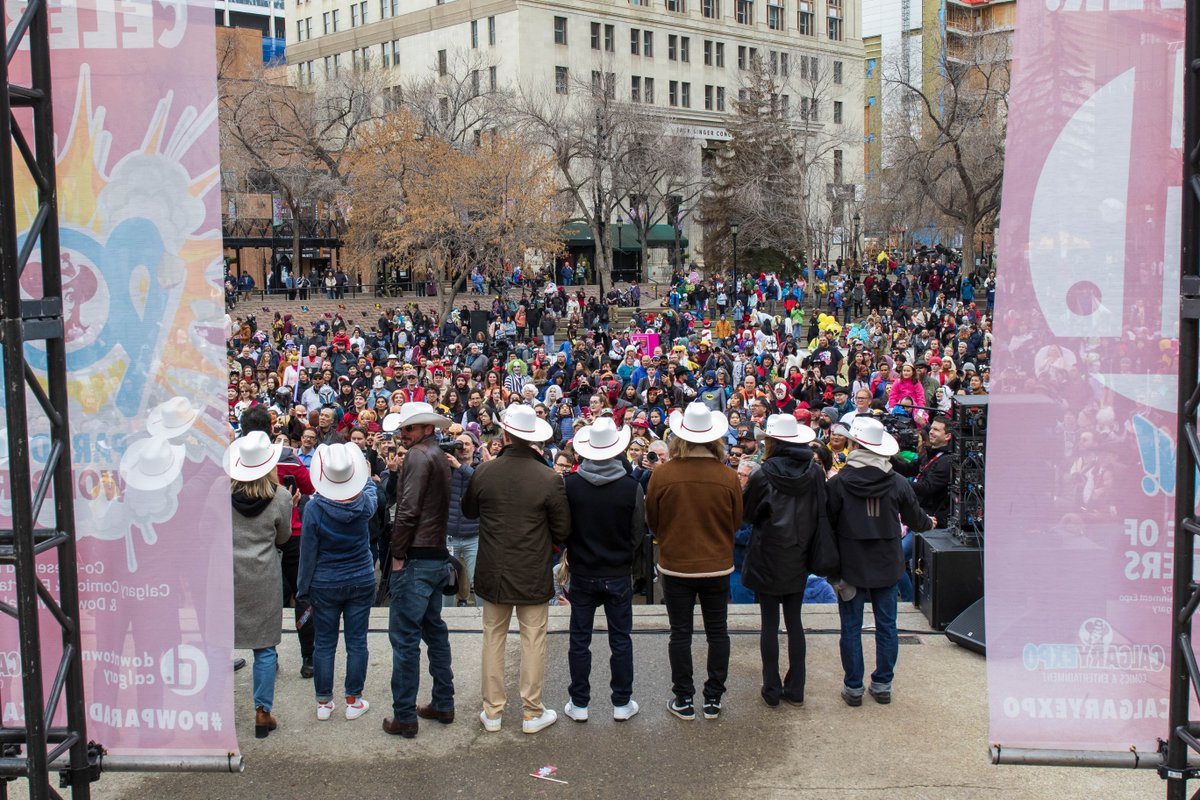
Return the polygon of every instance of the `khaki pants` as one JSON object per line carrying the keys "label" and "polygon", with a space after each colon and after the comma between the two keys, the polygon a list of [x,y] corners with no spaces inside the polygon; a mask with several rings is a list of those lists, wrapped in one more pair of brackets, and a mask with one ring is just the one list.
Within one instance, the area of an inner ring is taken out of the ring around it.
{"label": "khaki pants", "polygon": [[484,601],[482,617],[483,633],[481,678],[483,709],[489,718],[500,718],[506,704],[505,679],[505,645],[512,612],[516,608],[521,642],[519,688],[523,703],[523,714],[525,719],[537,718],[543,714],[542,694],[546,653],[546,635],[548,620],[548,604],[506,606]]}

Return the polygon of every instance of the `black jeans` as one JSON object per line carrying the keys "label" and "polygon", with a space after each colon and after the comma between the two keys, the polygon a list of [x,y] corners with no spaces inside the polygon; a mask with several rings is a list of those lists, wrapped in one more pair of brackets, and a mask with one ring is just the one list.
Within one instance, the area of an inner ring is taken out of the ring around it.
{"label": "black jeans", "polygon": [[[803,702],[806,676],[806,646],[801,617],[803,591],[784,595],[757,594],[761,617],[760,650],[763,676],[762,697],[773,705],[782,697],[794,702]],[[779,627],[781,606],[787,630],[788,644],[788,670],[781,683],[779,667]]]}
{"label": "black jeans", "polygon": [[[294,618],[298,622],[309,609],[309,605],[294,599],[297,586],[300,552],[300,536],[293,536],[282,547],[282,565],[284,606],[294,602]],[[315,639],[315,624],[311,614],[306,623],[297,629],[301,650],[302,659],[312,659]]]}
{"label": "black jeans", "polygon": [[703,689],[704,700],[718,700],[724,695],[730,654],[730,639],[727,627],[727,616],[729,589],[729,576],[701,578],[681,578],[663,574],[661,578],[664,598],[671,629],[668,651],[672,675],[672,691],[678,699],[690,700],[695,694],[691,648],[693,629],[693,615],[697,599],[700,605],[708,648],[707,669],[708,676]]}
{"label": "black jeans", "polygon": [[578,707],[587,708],[590,700],[591,645],[595,613],[598,606],[603,605],[607,622],[610,654],[611,700],[614,707],[625,706],[631,698],[634,672],[632,640],[632,584],[629,576],[603,578],[571,575],[569,587],[569,599],[571,608],[569,652],[568,656],[571,679],[569,693],[572,702]]}

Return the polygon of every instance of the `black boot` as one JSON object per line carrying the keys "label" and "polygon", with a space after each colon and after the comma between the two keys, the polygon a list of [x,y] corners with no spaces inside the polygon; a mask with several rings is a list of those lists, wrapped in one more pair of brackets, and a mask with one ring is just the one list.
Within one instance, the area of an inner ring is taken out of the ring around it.
{"label": "black boot", "polygon": [[314,675],[312,657],[303,658],[300,672],[300,676],[304,679],[311,679]]}

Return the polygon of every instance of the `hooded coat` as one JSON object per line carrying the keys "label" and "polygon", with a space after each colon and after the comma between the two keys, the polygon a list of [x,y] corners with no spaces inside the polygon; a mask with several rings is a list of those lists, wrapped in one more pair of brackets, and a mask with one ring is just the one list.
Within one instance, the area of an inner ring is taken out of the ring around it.
{"label": "hooded coat", "polygon": [[861,448],[850,452],[845,467],[828,484],[827,509],[839,548],[842,581],[862,589],[889,587],[897,583],[905,571],[901,540],[901,521],[916,533],[932,529],[932,521],[921,509],[910,483],[892,470],[889,459]]}
{"label": "hooded coat", "polygon": [[256,499],[239,494],[232,495],[234,598],[234,647],[240,649],[258,649],[276,646],[281,641],[282,577],[279,548],[291,538],[292,500],[288,490],[277,486],[274,498]]}
{"label": "hooded coat", "polygon": [[303,516],[301,538],[301,553],[298,575],[297,597],[306,598],[310,586],[329,588],[373,584],[375,580],[374,563],[370,545],[370,521],[376,512],[378,497],[375,481],[368,479],[361,494],[347,502],[337,502],[317,494],[307,503]]}
{"label": "hooded coat", "polygon": [[598,461],[584,459],[576,472],[565,476],[564,483],[571,513],[571,532],[566,542],[571,574],[594,577],[630,577],[636,551],[643,543],[645,532],[644,492],[640,484],[629,475],[619,458]]}
{"label": "hooded coat", "polygon": [[755,592],[774,595],[786,595],[804,591],[809,571],[809,550],[818,525],[828,525],[825,508],[825,475],[811,448],[805,445],[777,443],[775,451],[750,478],[744,491],[743,519],[752,529],[742,570],[742,584]]}

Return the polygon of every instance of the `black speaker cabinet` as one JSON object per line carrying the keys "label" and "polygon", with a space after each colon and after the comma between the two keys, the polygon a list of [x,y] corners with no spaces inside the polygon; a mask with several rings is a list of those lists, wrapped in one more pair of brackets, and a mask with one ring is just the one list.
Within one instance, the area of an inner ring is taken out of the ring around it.
{"label": "black speaker cabinet", "polygon": [[916,535],[914,551],[914,604],[918,606],[935,630],[943,630],[970,605],[983,597],[983,573],[982,548],[963,545],[946,530],[939,529]]}
{"label": "black speaker cabinet", "polygon": [[981,598],[970,606],[951,622],[945,631],[947,638],[956,644],[981,655],[986,655],[985,612],[985,600]]}

